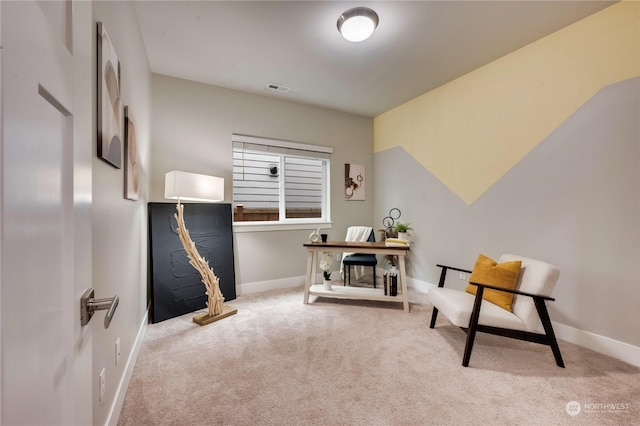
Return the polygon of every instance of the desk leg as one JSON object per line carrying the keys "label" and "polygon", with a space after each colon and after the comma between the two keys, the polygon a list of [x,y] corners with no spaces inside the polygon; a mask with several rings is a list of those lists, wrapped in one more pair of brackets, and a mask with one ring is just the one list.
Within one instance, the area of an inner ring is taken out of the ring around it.
{"label": "desk leg", "polygon": [[315,253],[317,252],[308,251],[307,265],[305,281],[304,304],[308,304],[309,294],[309,290],[312,283],[313,266],[315,263]]}
{"label": "desk leg", "polygon": [[409,312],[408,292],[406,276],[405,260],[405,256],[398,256],[399,262],[400,276],[401,286],[403,298],[403,307],[405,312]]}

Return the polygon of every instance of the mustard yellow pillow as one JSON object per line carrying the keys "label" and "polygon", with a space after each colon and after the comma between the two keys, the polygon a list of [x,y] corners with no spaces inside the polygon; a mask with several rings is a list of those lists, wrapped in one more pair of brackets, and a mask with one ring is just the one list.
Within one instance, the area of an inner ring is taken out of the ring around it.
{"label": "mustard yellow pillow", "polygon": [[[492,285],[509,289],[515,289],[520,271],[521,267],[521,261],[512,261],[499,264],[493,260],[480,253],[477,260],[470,277],[470,282]],[[483,293],[483,299],[495,304],[511,312],[511,307],[513,298],[513,294],[490,289],[485,289]],[[468,284],[466,288],[466,292],[476,295],[477,286]]]}

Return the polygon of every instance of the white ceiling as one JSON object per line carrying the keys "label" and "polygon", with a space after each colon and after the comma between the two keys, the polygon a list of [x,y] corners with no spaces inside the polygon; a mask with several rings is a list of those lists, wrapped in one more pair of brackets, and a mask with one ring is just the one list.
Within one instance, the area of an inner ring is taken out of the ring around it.
{"label": "white ceiling", "polygon": [[[142,1],[135,4],[152,72],[219,86],[313,105],[369,117],[376,116],[608,6],[616,1],[379,1],[357,2],[329,1]],[[369,6],[379,14],[380,22],[372,37],[364,42],[352,43],[343,39],[337,30],[337,19],[342,12],[357,5]],[[266,89],[268,83],[276,83],[291,88],[288,94]]]}

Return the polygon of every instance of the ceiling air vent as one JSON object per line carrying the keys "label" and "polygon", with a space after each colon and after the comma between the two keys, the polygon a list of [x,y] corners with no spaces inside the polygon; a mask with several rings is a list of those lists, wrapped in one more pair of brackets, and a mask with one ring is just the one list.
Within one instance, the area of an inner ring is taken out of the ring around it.
{"label": "ceiling air vent", "polygon": [[268,83],[266,87],[267,89],[281,93],[288,93],[290,90],[290,88],[276,83]]}

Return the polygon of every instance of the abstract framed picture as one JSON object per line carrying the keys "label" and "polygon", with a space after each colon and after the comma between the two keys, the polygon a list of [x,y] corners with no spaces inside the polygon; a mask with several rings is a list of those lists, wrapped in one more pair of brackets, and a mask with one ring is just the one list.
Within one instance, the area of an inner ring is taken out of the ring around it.
{"label": "abstract framed picture", "polygon": [[117,168],[121,168],[122,158],[122,129],[123,125],[120,92],[120,64],[114,48],[103,24],[99,21],[97,25],[98,33],[97,41],[98,63],[98,84],[97,93],[98,97],[97,120],[97,156]]}
{"label": "abstract framed picture", "polygon": [[361,164],[355,164],[345,163],[345,200],[354,201],[360,201],[365,200],[365,166]]}
{"label": "abstract framed picture", "polygon": [[126,199],[133,200],[137,200],[139,195],[139,172],[137,160],[137,138],[136,134],[135,123],[131,115],[130,107],[126,106],[124,108],[125,125],[124,136],[124,155],[125,159],[124,176],[124,195]]}

